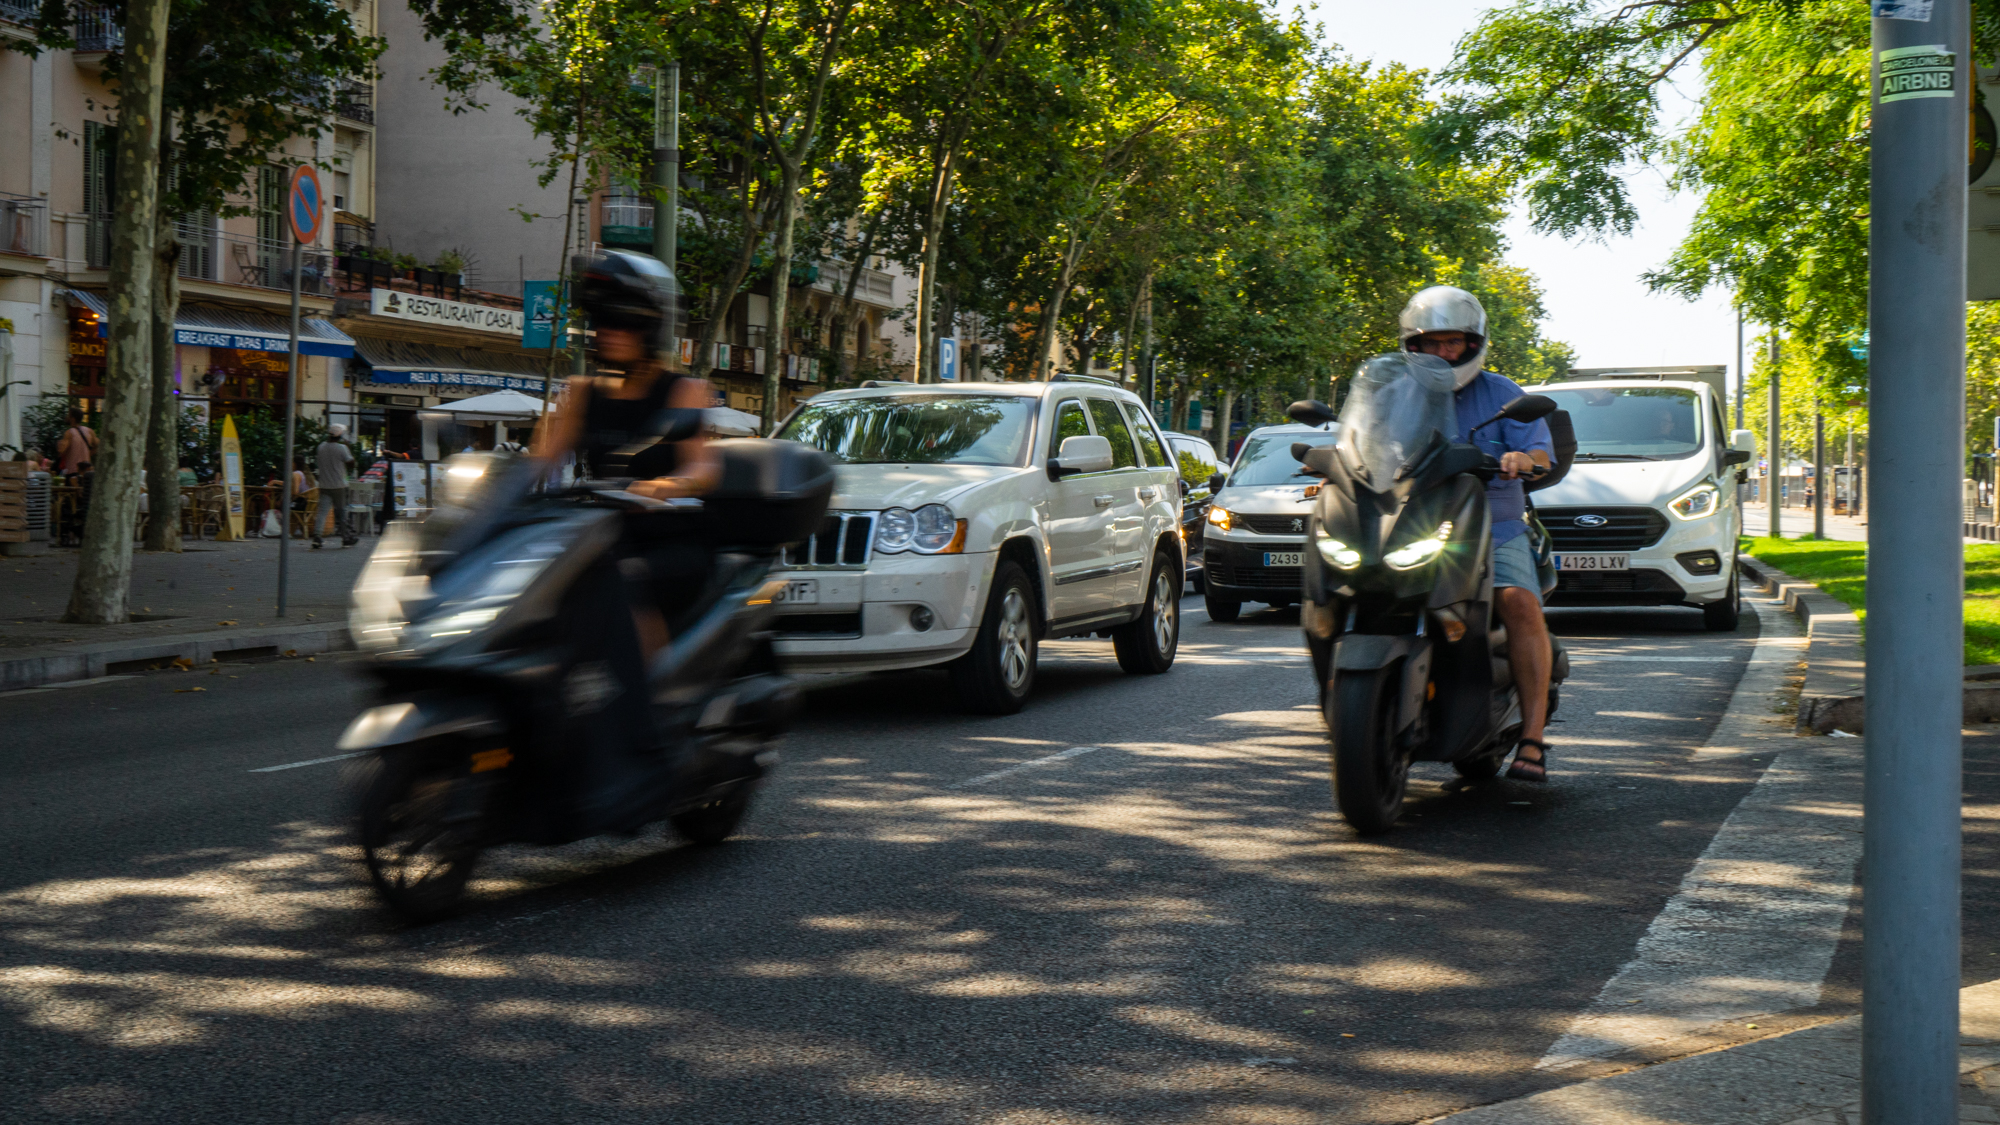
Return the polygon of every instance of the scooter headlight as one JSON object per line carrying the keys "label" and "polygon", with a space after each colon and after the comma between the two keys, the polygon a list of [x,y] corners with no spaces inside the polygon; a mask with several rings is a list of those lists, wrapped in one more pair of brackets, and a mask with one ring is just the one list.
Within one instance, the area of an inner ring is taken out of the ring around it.
{"label": "scooter headlight", "polygon": [[1440,555],[1451,534],[1454,526],[1450,521],[1445,521],[1430,535],[1388,553],[1383,557],[1389,565],[1400,570],[1410,570]]}
{"label": "scooter headlight", "polygon": [[1703,481],[1671,501],[1668,506],[1675,516],[1684,520],[1694,520],[1714,514],[1719,508],[1720,491],[1712,482]]}
{"label": "scooter headlight", "polygon": [[1326,536],[1323,531],[1315,527],[1314,544],[1321,557],[1330,565],[1340,570],[1352,570],[1359,566],[1362,560],[1360,552],[1339,541]]}

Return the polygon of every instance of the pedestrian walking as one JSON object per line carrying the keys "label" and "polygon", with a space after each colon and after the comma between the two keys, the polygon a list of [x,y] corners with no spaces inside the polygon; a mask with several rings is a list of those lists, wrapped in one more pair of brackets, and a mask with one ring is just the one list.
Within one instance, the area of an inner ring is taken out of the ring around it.
{"label": "pedestrian walking", "polygon": [[[358,542],[358,536],[350,531],[346,504],[349,466],[354,462],[353,454],[342,440],[346,431],[345,425],[337,424],[328,427],[328,436],[315,450],[316,472],[320,505],[328,514],[332,532],[338,535],[344,548]],[[312,546],[316,549],[323,545],[317,516],[314,520]]]}

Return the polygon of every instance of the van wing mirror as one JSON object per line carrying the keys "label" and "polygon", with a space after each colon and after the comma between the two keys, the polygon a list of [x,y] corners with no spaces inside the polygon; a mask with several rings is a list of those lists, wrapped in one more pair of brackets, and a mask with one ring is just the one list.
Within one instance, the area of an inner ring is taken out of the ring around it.
{"label": "van wing mirror", "polygon": [[1210,476],[1207,482],[1207,487],[1211,494],[1218,492],[1226,485],[1227,473],[1219,470]]}
{"label": "van wing mirror", "polygon": [[1337,414],[1330,406],[1316,400],[1302,400],[1292,403],[1286,410],[1287,416],[1299,423],[1309,425],[1322,425],[1336,420]]}
{"label": "van wing mirror", "polygon": [[1754,456],[1751,452],[1738,449],[1729,449],[1722,454],[1721,462],[1724,467],[1747,464]]}
{"label": "van wing mirror", "polygon": [[1756,436],[1754,431],[1747,429],[1738,429],[1732,431],[1729,444],[1731,449],[1745,452],[1754,456],[1756,449]]}
{"label": "van wing mirror", "polygon": [[1057,456],[1049,461],[1048,470],[1051,480],[1070,475],[1107,471],[1113,466],[1112,448],[1108,439],[1098,435],[1076,435],[1064,439]]}

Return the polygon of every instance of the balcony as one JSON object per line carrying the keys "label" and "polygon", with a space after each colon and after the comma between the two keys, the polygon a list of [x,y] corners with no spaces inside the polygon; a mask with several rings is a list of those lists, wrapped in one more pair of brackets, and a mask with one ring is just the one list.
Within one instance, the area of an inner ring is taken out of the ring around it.
{"label": "balcony", "polygon": [[371,125],[375,123],[375,115],[372,103],[372,87],[365,83],[346,81],[335,91],[333,99],[334,112],[340,118],[359,123]]}
{"label": "balcony", "polygon": [[[881,305],[894,305],[894,287],[892,274],[862,267],[855,285],[854,296],[856,300]],[[838,295],[845,293],[849,272],[855,268],[848,263],[827,259],[819,264],[819,276],[813,281],[813,287]]]}
{"label": "balcony", "polygon": [[[181,278],[289,292],[292,284],[292,248],[288,240],[272,240],[206,229],[185,221],[176,225],[182,248],[177,273]],[[307,247],[299,258],[300,292],[308,296],[333,297],[335,292],[331,254]],[[89,269],[109,269],[112,216],[95,214],[86,220],[86,261]]]}
{"label": "balcony", "polygon": [[25,25],[32,25],[38,18],[41,5],[38,0],[0,0],[0,20]]}
{"label": "balcony", "polygon": [[103,53],[122,49],[124,29],[115,10],[108,6],[81,6],[76,8],[73,28],[77,54]]}
{"label": "balcony", "polygon": [[599,239],[606,245],[650,252],[653,244],[654,202],[629,188],[612,188],[602,206]]}
{"label": "balcony", "polygon": [[44,257],[43,241],[47,209],[46,200],[0,192],[0,252]]}

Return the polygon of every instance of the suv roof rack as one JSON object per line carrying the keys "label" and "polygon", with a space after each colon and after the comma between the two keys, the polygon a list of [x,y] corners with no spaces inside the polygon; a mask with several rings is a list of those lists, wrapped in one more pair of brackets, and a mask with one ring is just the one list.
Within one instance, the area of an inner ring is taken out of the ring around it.
{"label": "suv roof rack", "polygon": [[1089,375],[1072,373],[1058,373],[1050,377],[1049,382],[1084,382],[1113,387],[1121,387],[1120,383],[1112,379]]}
{"label": "suv roof rack", "polygon": [[912,381],[870,379],[858,384],[862,388],[875,388],[909,386],[915,386],[920,385]]}

